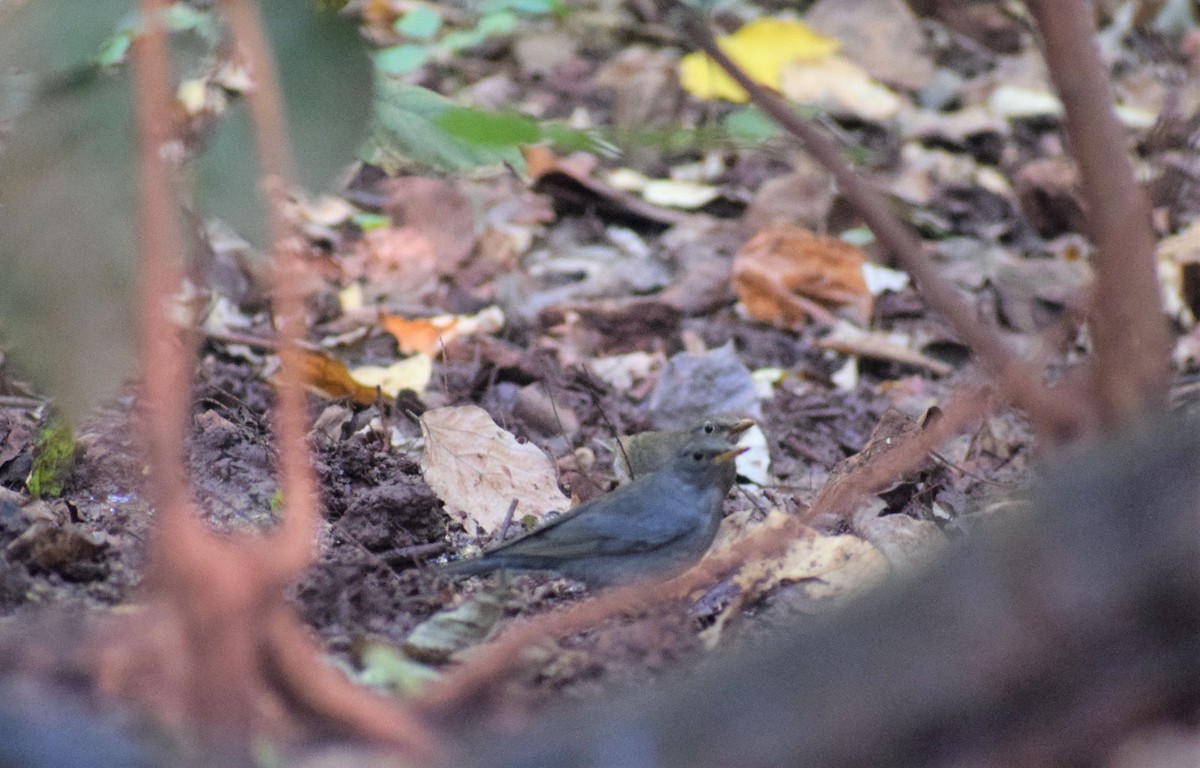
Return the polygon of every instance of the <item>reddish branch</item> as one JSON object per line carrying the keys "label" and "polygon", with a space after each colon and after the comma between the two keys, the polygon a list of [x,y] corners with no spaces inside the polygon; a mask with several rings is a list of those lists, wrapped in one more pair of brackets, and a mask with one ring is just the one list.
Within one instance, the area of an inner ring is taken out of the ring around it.
{"label": "reddish branch", "polygon": [[820,131],[798,116],[789,105],[773,92],[753,80],[721,51],[711,31],[700,17],[689,12],[685,15],[687,31],[700,47],[746,91],[752,101],[803,144],[806,150],[832,174],[841,192],[855,207],[881,243],[910,274],[930,306],[946,318],[995,378],[1002,392],[1030,415],[1035,426],[1044,434],[1061,438],[1080,433],[1090,416],[1081,407],[1085,401],[1064,393],[1053,394],[1042,385],[1040,372],[1016,356],[992,326],[980,322],[974,309],[961,299],[954,289],[938,272],[925,253],[920,240],[894,213],[882,196],[865,180],[847,165],[835,144]]}
{"label": "reddish branch", "polygon": [[[304,398],[294,357],[304,328],[298,253],[279,206],[291,175],[276,87],[257,13],[247,0],[228,0],[228,12],[242,51],[259,81],[251,108],[271,201],[271,229],[277,266],[276,305],[284,368],[275,430],[287,511],[277,532],[260,540],[230,540],[213,535],[189,501],[182,460],[183,423],[188,411],[194,350],[169,316],[172,295],[178,288],[181,239],[162,147],[170,138],[170,75],[165,37],[159,21],[160,0],[141,0],[146,32],[138,41],[139,220],[143,283],[140,320],[143,427],[151,474],[149,491],[158,515],[147,578],[159,615],[179,629],[166,635],[177,638],[183,647],[164,649],[171,659],[152,659],[133,653],[142,670],[99,670],[110,687],[150,699],[163,695],[136,685],[137,673],[158,668],[180,668],[183,706],[210,749],[246,756],[256,733],[283,733],[295,720],[346,735],[356,735],[407,747],[412,755],[430,755],[436,748],[424,727],[407,718],[393,702],[360,689],[322,661],[320,650],[284,599],[284,589],[311,560],[317,519],[315,488],[306,450]],[[124,643],[136,648],[139,640],[128,624]],[[98,658],[124,658],[111,648]]]}
{"label": "reddish branch", "polygon": [[1168,388],[1169,366],[1168,328],[1162,313],[1155,268],[1149,204],[1143,189],[1137,184],[1126,148],[1128,138],[1113,109],[1104,66],[1095,44],[1092,6],[1082,0],[1031,0],[1027,4],[1036,19],[1044,41],[1043,52],[1048,70],[1065,108],[1065,129],[1080,172],[1090,234],[1098,249],[1093,259],[1096,277],[1090,328],[1095,357],[1092,386],[1102,419],[1109,424],[1124,421],[1150,407],[1162,405]]}
{"label": "reddish branch", "polygon": [[245,59],[256,85],[247,96],[261,169],[262,182],[268,197],[268,220],[276,278],[272,301],[281,365],[274,417],[281,486],[288,511],[276,535],[276,562],[288,572],[288,578],[298,575],[311,559],[317,520],[315,484],[305,444],[307,430],[304,388],[301,376],[303,354],[297,343],[305,337],[303,281],[297,279],[303,268],[300,240],[287,221],[284,211],[287,193],[295,185],[277,78],[257,8],[251,0],[224,0],[224,6],[239,55]]}

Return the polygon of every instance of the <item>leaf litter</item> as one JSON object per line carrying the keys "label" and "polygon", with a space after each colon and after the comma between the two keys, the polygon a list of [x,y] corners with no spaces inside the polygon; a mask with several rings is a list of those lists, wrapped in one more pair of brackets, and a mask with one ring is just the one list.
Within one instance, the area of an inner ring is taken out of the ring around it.
{"label": "leaf litter", "polygon": [[[732,142],[636,145],[627,157],[476,146],[441,124],[458,90],[482,96],[503,78],[507,104],[580,126],[697,126],[734,108],[701,101],[674,67],[682,51],[637,37],[642,51],[632,59],[633,20],[624,15],[582,48],[518,46],[500,22],[408,18],[410,4],[380,2],[366,24],[387,45],[431,43],[414,72],[443,96],[392,81],[380,90],[379,126],[369,156],[408,175],[385,183],[364,170],[342,193],[299,212],[322,272],[310,290],[321,343],[340,335],[336,351],[316,354],[312,380],[333,403],[312,401],[324,417],[310,436],[323,494],[322,557],[292,595],[333,655],[361,671],[381,668],[406,639],[420,656],[445,662],[462,638],[426,643],[418,626],[448,606],[470,642],[484,642],[494,620],[453,614],[486,593],[473,584],[459,597],[423,562],[447,552],[460,553],[496,533],[515,498],[517,523],[607,490],[611,437],[719,410],[747,411],[759,417],[765,449],[749,490],[728,500],[728,538],[802,512],[857,464],[904,430],[878,429],[890,407],[915,420],[967,376],[965,358],[946,353],[957,341],[901,279],[869,291],[865,268],[886,255],[853,238],[862,225],[827,179],[779,144]],[[1041,70],[1027,54],[965,44],[947,29],[984,34],[960,18],[927,18],[920,42],[911,39],[915,19],[894,1],[815,5],[816,50],[787,57],[838,61],[838,80],[865,103],[824,92],[803,96],[864,168],[905,208],[964,295],[1024,344],[1067,316],[1087,277],[1063,239],[1079,228],[1077,189],[1056,130],[1059,108]],[[544,650],[521,686],[534,701],[644,682],[645,674],[693,661],[708,647],[733,642],[732,624],[754,621],[754,608],[802,593],[811,609],[867,590],[891,569],[918,567],[954,537],[969,534],[976,509],[992,509],[989,484],[1023,479],[1032,437],[1019,415],[1003,410],[954,448],[948,464],[931,463],[843,511],[836,526],[793,541],[782,556],[747,562],[690,605],[664,606],[660,616],[628,616]],[[6,613],[42,602],[121,603],[133,593],[148,518],[129,397],[82,426],[77,459],[50,511],[2,499],[0,606]],[[226,302],[201,355],[189,430],[189,458],[203,506],[215,527],[269,527],[274,521],[268,360],[233,341],[233,334],[270,336],[260,311],[264,279],[226,249],[217,300]],[[1194,210],[1165,192],[1155,216],[1162,235],[1173,312],[1187,324]],[[522,577],[494,616],[535,615],[578,599],[578,591],[556,579]],[[1168,178],[1173,155],[1149,141],[1144,111],[1162,112],[1151,89],[1121,112],[1150,174]],[[15,493],[26,479],[15,468],[31,447],[25,409],[5,404],[0,480]],[[917,65],[888,78],[863,42],[835,30],[900,31]],[[672,184],[655,205],[612,184],[625,171]],[[1162,62],[1126,45],[1113,63],[1117,82]],[[361,379],[364,368],[385,369],[422,353],[417,378]],[[768,62],[777,86],[799,98],[795,63]],[[820,264],[807,267],[784,242],[800,225]],[[432,177],[422,164],[472,175],[469,182]],[[847,313],[860,336],[837,336],[836,314]],[[361,292],[355,313],[335,298],[353,285]],[[372,682],[407,689],[406,678],[376,672]],[[798,24],[757,12],[777,34]],[[1176,97],[1195,105],[1197,87],[1184,79]],[[840,389],[833,377],[852,363],[856,376]],[[765,390],[754,377],[778,369]]]}

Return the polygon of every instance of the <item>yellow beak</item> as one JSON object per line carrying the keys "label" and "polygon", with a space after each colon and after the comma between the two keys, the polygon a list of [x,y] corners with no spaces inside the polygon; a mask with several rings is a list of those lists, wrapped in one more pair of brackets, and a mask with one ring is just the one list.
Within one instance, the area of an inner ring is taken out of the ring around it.
{"label": "yellow beak", "polygon": [[749,450],[748,446],[741,446],[716,455],[713,459],[714,463],[720,464],[735,458],[737,456]]}

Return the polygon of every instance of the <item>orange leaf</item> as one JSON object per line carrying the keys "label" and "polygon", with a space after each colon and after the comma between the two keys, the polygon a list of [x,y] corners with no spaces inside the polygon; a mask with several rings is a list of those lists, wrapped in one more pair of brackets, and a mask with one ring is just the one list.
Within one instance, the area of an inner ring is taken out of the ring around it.
{"label": "orange leaf", "polygon": [[814,318],[824,322],[832,322],[831,310],[839,310],[861,325],[869,320],[873,304],[863,273],[864,255],[858,248],[838,239],[813,233],[797,226],[779,226],[763,229],[744,245],[735,256],[732,273],[733,286],[746,310],[753,319],[788,329]]}
{"label": "orange leaf", "polygon": [[420,352],[432,356],[440,349],[439,336],[446,330],[435,325],[432,318],[423,318],[409,319],[399,316],[380,313],[379,321],[381,326],[396,338],[400,351],[405,354]]}
{"label": "orange leaf", "polygon": [[325,397],[332,399],[347,397],[357,404],[367,405],[374,403],[377,398],[376,388],[365,386],[354,379],[344,363],[321,353],[305,350],[301,359],[303,379],[310,388]]}
{"label": "orange leaf", "polygon": [[400,316],[380,313],[379,324],[396,338],[400,351],[405,354],[422,353],[432,357],[441,352],[444,345],[461,336],[498,331],[504,325],[505,319],[502,311],[497,306],[491,306],[474,315],[442,315],[431,317],[410,319]]}

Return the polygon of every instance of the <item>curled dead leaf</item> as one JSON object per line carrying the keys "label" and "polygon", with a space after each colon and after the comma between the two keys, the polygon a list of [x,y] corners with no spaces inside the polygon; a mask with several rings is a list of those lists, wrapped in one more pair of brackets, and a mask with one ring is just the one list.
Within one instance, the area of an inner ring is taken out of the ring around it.
{"label": "curled dead leaf", "polygon": [[869,320],[874,302],[864,276],[865,255],[857,247],[838,239],[813,233],[803,228],[785,225],[763,229],[744,245],[735,256],[732,275],[734,289],[751,318],[783,328],[791,328],[815,318],[824,322],[833,322],[832,310],[838,310],[862,325]]}

